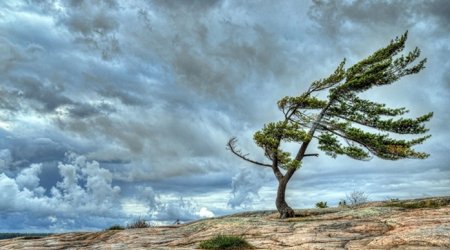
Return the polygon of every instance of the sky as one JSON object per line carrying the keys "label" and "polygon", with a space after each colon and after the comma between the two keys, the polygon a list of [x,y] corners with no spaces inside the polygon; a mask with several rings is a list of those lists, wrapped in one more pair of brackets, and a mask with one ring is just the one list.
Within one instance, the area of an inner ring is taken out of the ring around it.
{"label": "sky", "polygon": [[374,158],[370,161],[356,161],[344,156],[334,159],[319,151],[315,142],[307,151],[321,156],[306,158],[288,186],[287,201],[294,208],[313,207],[319,200],[335,205],[353,191],[362,191],[372,200],[450,195],[450,135],[448,131],[450,94],[450,4],[449,0],[421,1],[400,0],[396,1],[246,1],[216,0],[154,1],[82,0],[3,0],[0,7],[0,232],[55,232],[100,230],[115,224],[125,225],[141,217],[157,225],[223,215],[250,210],[275,209],[276,181],[271,171],[242,161],[226,150],[226,142],[235,135],[241,149],[255,159],[264,160],[263,154],[253,141],[253,134],[268,122],[282,119],[275,103],[285,95],[297,95],[306,90],[311,82],[329,75],[345,57],[349,67],[408,30],[407,51],[419,47],[428,61],[421,74],[406,77],[391,85],[371,90],[363,96],[392,107],[408,107],[407,117],[414,117],[433,111],[435,115],[427,125],[433,137],[415,149],[432,154],[428,159],[389,161]]}

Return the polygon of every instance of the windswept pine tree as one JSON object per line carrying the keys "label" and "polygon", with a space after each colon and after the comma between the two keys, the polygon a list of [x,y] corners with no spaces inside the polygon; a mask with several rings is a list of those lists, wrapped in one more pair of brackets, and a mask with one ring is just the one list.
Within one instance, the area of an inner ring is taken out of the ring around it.
{"label": "windswept pine tree", "polygon": [[[285,199],[286,186],[295,172],[300,169],[305,157],[318,156],[318,153],[307,153],[307,149],[313,139],[318,140],[318,148],[334,158],[342,154],[357,160],[369,160],[374,156],[388,160],[396,160],[408,158],[423,159],[430,156],[426,153],[414,151],[413,146],[420,144],[430,137],[430,135],[418,136],[414,139],[397,139],[402,135],[419,135],[427,132],[424,123],[430,120],[433,114],[429,113],[413,119],[402,116],[409,111],[405,108],[391,108],[382,103],[361,98],[357,95],[374,87],[391,84],[405,76],[418,73],[423,69],[426,59],[413,64],[420,55],[420,50],[416,48],[406,54],[400,54],[404,49],[408,32],[392,41],[389,45],[377,51],[365,59],[345,70],[345,58],[332,74],[326,78],[312,82],[308,90],[299,96],[287,96],[278,101],[278,107],[284,115],[283,120],[265,124],[263,128],[254,134],[254,140],[257,145],[262,148],[269,163],[254,161],[236,147],[236,138],[231,138],[226,146],[230,151],[242,159],[260,166],[271,168],[278,181],[278,188],[276,200],[276,206],[281,218],[294,217],[294,211],[287,203]],[[281,146],[286,142],[293,142],[299,145],[298,151],[293,155],[283,150]],[[327,99],[316,98],[320,92],[328,92]]]}

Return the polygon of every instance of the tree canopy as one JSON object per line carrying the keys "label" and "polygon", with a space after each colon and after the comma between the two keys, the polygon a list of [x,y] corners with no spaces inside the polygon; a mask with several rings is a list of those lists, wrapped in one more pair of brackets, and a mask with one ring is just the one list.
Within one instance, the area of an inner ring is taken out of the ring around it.
{"label": "tree canopy", "polygon": [[[236,139],[232,138],[228,143],[228,148],[236,155],[245,160],[258,165],[272,168],[274,173],[281,185],[285,186],[296,170],[300,167],[304,157],[319,155],[305,153],[312,139],[318,139],[318,149],[333,157],[340,155],[345,155],[357,160],[369,160],[374,156],[388,160],[396,160],[408,158],[423,159],[429,156],[427,153],[414,151],[413,146],[420,144],[430,137],[431,135],[417,136],[413,139],[399,139],[403,135],[417,135],[426,133],[425,122],[429,121],[434,114],[431,112],[415,118],[407,118],[403,116],[409,111],[405,108],[391,108],[382,103],[361,98],[357,95],[376,86],[388,85],[405,76],[420,72],[424,68],[426,58],[415,63],[420,55],[420,49],[416,48],[404,55],[399,54],[404,50],[408,32],[393,40],[385,47],[377,51],[365,59],[345,70],[345,58],[330,76],[313,82],[305,92],[297,96],[287,96],[278,101],[278,107],[284,115],[284,120],[266,123],[263,128],[254,134],[254,141],[263,151],[270,163],[257,162],[249,158],[247,154],[243,154],[236,146]],[[284,142],[293,142],[301,145],[295,155],[280,148]],[[319,98],[319,93],[328,93],[327,98]]]}

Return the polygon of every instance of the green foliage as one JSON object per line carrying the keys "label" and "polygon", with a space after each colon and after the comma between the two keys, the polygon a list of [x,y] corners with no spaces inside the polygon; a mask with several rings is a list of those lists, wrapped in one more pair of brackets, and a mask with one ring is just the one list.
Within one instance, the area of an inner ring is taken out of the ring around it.
{"label": "green foliage", "polygon": [[327,208],[328,207],[327,202],[319,201],[321,202],[318,202],[315,204],[316,208]]}
{"label": "green foliage", "polygon": [[201,242],[199,246],[202,249],[250,249],[255,248],[247,242],[244,238],[237,236],[217,235],[211,239],[207,240]]}
{"label": "green foliage", "polygon": [[[408,35],[407,32],[400,37],[393,40],[385,47],[380,49],[361,61],[346,69],[344,59],[332,74],[325,78],[312,82],[308,90],[297,96],[287,96],[278,101],[278,107],[282,112],[284,116],[280,121],[266,123],[262,129],[254,134],[254,142],[264,150],[265,155],[271,163],[263,163],[251,160],[239,150],[235,148],[236,139],[231,139],[228,144],[228,148],[240,158],[261,166],[271,167],[281,186],[286,184],[299,167],[306,156],[317,156],[317,154],[306,152],[312,139],[318,139],[318,148],[334,158],[342,154],[357,160],[369,160],[375,156],[385,160],[414,159],[426,159],[430,154],[415,151],[413,147],[426,141],[431,135],[420,135],[429,132],[425,125],[433,116],[432,112],[414,118],[403,117],[408,111],[405,107],[394,108],[388,107],[384,104],[361,98],[357,95],[374,87],[391,84],[405,76],[418,73],[425,67],[426,59],[416,62],[420,55],[420,49],[416,48],[402,55]],[[282,145],[287,142],[299,144],[298,151],[294,154],[284,151]],[[321,93],[328,94],[326,99],[316,98]],[[278,193],[281,197],[278,201],[284,200],[284,191]],[[414,135],[405,139],[401,137],[405,135]],[[280,168],[287,171],[281,173]]]}
{"label": "green foliage", "polygon": [[293,168],[300,168],[300,161],[291,158],[290,153],[284,151],[279,148],[281,141],[290,142],[299,142],[304,141],[309,139],[308,135],[305,131],[301,129],[299,124],[291,122],[285,121],[278,122],[272,122],[265,125],[261,131],[257,131],[254,135],[254,139],[256,144],[262,148],[263,148],[267,157],[273,160],[276,159],[280,166],[286,169]]}
{"label": "green foliage", "polygon": [[324,79],[321,79],[312,83],[308,92],[321,91],[330,88],[339,83],[345,78],[345,74],[346,72],[344,68],[344,67],[346,60],[344,59],[336,69],[335,72],[328,77]]}
{"label": "green foliage", "polygon": [[107,230],[124,230],[125,228],[123,226],[119,225],[115,224],[117,225],[112,225],[112,226],[106,229]]}
{"label": "green foliage", "polygon": [[407,38],[407,31],[404,35],[394,40],[387,46],[377,51],[367,58],[349,68],[346,72],[346,81],[333,90],[333,94],[339,95],[340,93],[353,92],[361,92],[369,89],[375,86],[390,84],[404,76],[417,73],[424,68],[424,66],[426,59],[422,60],[414,66],[407,67],[412,63],[420,56],[420,49],[416,48],[406,55],[402,55],[394,59],[394,56],[398,55],[404,49]]}
{"label": "green foliage", "polygon": [[347,207],[347,201],[345,199],[341,199],[338,204],[338,207]]}
{"label": "green foliage", "polygon": [[[282,167],[286,169],[297,166],[289,152],[285,152],[280,149],[282,142],[308,143],[318,132],[319,149],[331,156],[345,155],[358,160],[370,160],[372,155],[385,159],[392,160],[407,158],[425,159],[429,154],[413,151],[412,146],[419,144],[428,139],[429,135],[409,140],[394,139],[390,133],[412,135],[425,133],[429,130],[423,125],[432,118],[433,112],[414,118],[400,117],[409,111],[405,108],[388,108],[383,104],[360,98],[357,94],[376,86],[390,84],[406,75],[418,73],[424,67],[425,59],[414,65],[410,66],[420,55],[420,50],[417,48],[405,55],[399,55],[403,50],[407,37],[407,33],[394,40],[387,46],[377,51],[365,59],[347,69],[344,68],[345,60],[339,65],[333,74],[326,78],[313,82],[307,92],[297,96],[287,96],[278,101],[278,106],[285,116],[284,120],[267,124],[259,131],[254,134],[254,139],[257,145],[264,149],[265,154],[271,161],[275,161]],[[328,100],[321,100],[311,95],[311,93],[329,89]],[[361,126],[389,133],[384,134],[369,132],[360,128]],[[319,114],[313,114],[314,110],[319,110]],[[303,160],[297,157],[298,162]],[[346,141],[347,145],[341,143]]]}
{"label": "green foliage", "polygon": [[450,200],[442,199],[435,199],[419,200],[405,201],[401,201],[397,199],[393,200],[391,200],[386,203],[385,206],[390,207],[398,207],[408,209],[430,208],[437,208],[445,206],[450,205]]}
{"label": "green foliage", "polygon": [[339,154],[344,154],[352,158],[359,160],[370,159],[369,153],[365,151],[361,148],[355,145],[351,145],[346,147],[342,146],[337,137],[330,133],[322,133],[319,137],[319,149],[323,151],[328,155],[332,156],[334,159]]}
{"label": "green foliage", "polygon": [[345,137],[346,138],[362,145],[368,149],[371,153],[383,159],[394,160],[405,158],[410,158],[423,159],[428,157],[428,154],[414,151],[411,147],[421,143],[430,137],[430,135],[422,137],[417,138],[412,140],[399,140],[390,138],[388,134],[377,134],[364,131],[358,128],[348,126],[338,130],[342,131]]}
{"label": "green foliage", "polygon": [[151,224],[146,221],[146,220],[142,218],[139,218],[137,219],[133,222],[132,223],[127,225],[127,229],[143,228],[147,228],[151,227]]}
{"label": "green foliage", "polygon": [[287,96],[278,101],[278,106],[281,111],[286,112],[291,109],[300,109],[298,108],[307,109],[320,109],[325,107],[327,103],[328,102],[319,99],[315,97],[303,96],[299,96],[293,97]]}
{"label": "green foliage", "polygon": [[50,233],[0,233],[0,240],[16,238],[18,238],[20,237],[24,239],[38,239],[53,235]]}
{"label": "green foliage", "polygon": [[403,115],[409,111],[404,108],[395,108],[397,109],[388,108],[383,104],[359,98],[356,94],[352,93],[344,93],[338,97],[337,96],[336,103],[329,108],[328,114],[332,116],[336,116],[343,115],[341,116],[362,115],[366,115],[366,117],[380,117],[381,115],[386,116],[394,116]]}

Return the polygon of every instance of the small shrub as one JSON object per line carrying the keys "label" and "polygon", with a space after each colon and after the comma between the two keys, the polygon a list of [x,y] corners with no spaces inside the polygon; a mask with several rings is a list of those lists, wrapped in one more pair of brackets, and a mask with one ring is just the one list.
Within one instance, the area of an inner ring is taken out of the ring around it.
{"label": "small shrub", "polygon": [[339,201],[338,207],[347,207],[347,203],[345,199],[341,199],[343,200]]}
{"label": "small shrub", "polygon": [[114,225],[106,229],[107,230],[124,230],[125,228],[123,226],[119,225],[115,224],[117,225]]}
{"label": "small shrub", "polygon": [[351,193],[347,195],[347,199],[352,206],[357,205],[363,204],[367,202],[368,200],[368,195],[367,195],[362,191],[356,191],[356,190]]}
{"label": "small shrub", "polygon": [[328,207],[327,202],[319,201],[321,202],[317,202],[315,206],[317,207],[315,208],[327,208]]}
{"label": "small shrub", "polygon": [[133,223],[127,225],[128,230],[129,229],[142,228],[147,228],[151,227],[150,223],[148,223],[145,219],[141,218],[136,219]]}
{"label": "small shrub", "polygon": [[435,200],[431,199],[425,200],[419,200],[401,201],[397,199],[398,200],[392,200],[388,202],[385,206],[392,207],[398,207],[408,209],[430,208],[437,208],[448,205],[450,204],[450,202],[445,200],[438,200],[440,199]]}
{"label": "small shrub", "polygon": [[199,246],[202,249],[251,249],[254,247],[253,246],[249,244],[246,240],[239,236],[218,235],[208,240],[202,241]]}

